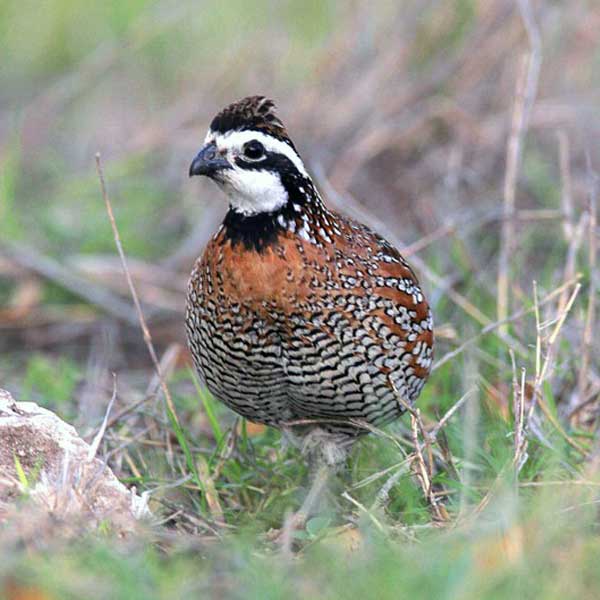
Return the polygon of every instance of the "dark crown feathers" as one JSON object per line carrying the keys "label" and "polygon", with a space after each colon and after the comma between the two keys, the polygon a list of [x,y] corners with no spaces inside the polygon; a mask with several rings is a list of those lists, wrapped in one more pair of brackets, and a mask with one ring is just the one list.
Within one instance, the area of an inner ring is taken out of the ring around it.
{"label": "dark crown feathers", "polygon": [[275,104],[272,100],[263,96],[250,96],[233,103],[221,110],[212,121],[210,128],[213,132],[224,133],[232,131],[254,130],[268,134],[293,146],[285,127],[277,115]]}

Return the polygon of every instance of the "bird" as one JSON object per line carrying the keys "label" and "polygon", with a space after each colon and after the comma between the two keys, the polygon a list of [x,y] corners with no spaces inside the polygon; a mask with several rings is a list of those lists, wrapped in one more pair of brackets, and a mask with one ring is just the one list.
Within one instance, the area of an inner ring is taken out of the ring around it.
{"label": "bird", "polygon": [[412,268],[393,245],[365,225],[327,207],[277,112],[274,101],[264,96],[250,96],[226,106],[212,120],[202,146],[189,167],[189,175],[209,177],[224,193],[228,201],[226,216],[193,267],[188,286],[185,320],[188,343],[196,370],[213,396],[244,418],[280,429],[288,440],[300,448],[311,462],[325,467],[321,474],[344,463],[354,442],[364,433],[393,421],[414,405],[431,370],[434,340],[432,312]]}

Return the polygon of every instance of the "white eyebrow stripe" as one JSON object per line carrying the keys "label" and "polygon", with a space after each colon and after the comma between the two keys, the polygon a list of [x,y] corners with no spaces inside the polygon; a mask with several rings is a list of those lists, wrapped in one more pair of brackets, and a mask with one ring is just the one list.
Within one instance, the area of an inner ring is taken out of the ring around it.
{"label": "white eyebrow stripe", "polygon": [[288,144],[269,135],[264,133],[251,130],[235,131],[231,131],[224,134],[220,134],[209,130],[206,138],[205,143],[212,141],[220,148],[225,147],[236,147],[240,148],[247,142],[253,140],[257,140],[261,142],[267,151],[273,152],[285,155],[294,165],[303,176],[308,177],[306,170],[302,161],[297,153]]}

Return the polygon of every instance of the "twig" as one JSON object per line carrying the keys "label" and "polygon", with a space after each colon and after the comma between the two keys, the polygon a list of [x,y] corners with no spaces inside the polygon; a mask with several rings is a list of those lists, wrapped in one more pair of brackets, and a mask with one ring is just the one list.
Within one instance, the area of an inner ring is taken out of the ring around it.
{"label": "twig", "polygon": [[367,515],[379,531],[384,534],[386,533],[384,526],[382,524],[373,513],[362,504],[354,498],[345,490],[341,495],[343,498],[347,500]]}
{"label": "twig", "polygon": [[[444,522],[448,521],[448,515],[444,507],[438,503],[438,501],[434,494],[431,479],[432,475],[431,470],[431,458],[426,464],[418,437],[420,428],[423,432],[423,426],[418,409],[411,414],[411,429],[415,451],[416,475],[427,501],[431,507],[433,519],[438,522]],[[426,445],[428,444],[426,436],[423,437]]]}
{"label": "twig", "polygon": [[[370,510],[376,510],[382,507],[388,501],[390,492],[393,487],[399,480],[409,469],[409,465],[408,461],[404,461],[401,467],[396,470],[385,482],[383,486],[378,491]],[[355,490],[358,486],[354,486]]]}
{"label": "twig", "polygon": [[569,445],[583,455],[587,455],[588,451],[571,437],[568,434],[553,414],[545,402],[542,398],[538,398],[537,404],[540,408],[546,417],[558,432]]}
{"label": "twig", "polygon": [[[420,252],[429,246],[447,236],[457,234],[462,237],[471,232],[491,224],[504,221],[507,217],[497,209],[493,209],[482,215],[471,217],[467,214],[460,214],[459,218],[454,218],[449,222],[439,227],[435,230],[411,243],[400,247],[402,255],[406,258],[411,257],[415,254]],[[514,221],[521,221],[525,222],[547,220],[559,220],[564,219],[564,212],[554,209],[523,209],[514,211],[513,216]]]}
{"label": "twig", "polygon": [[105,415],[101,425],[90,446],[88,453],[87,460],[92,461],[95,457],[102,439],[106,431],[109,417],[111,411],[117,395],[117,385],[116,374],[113,373],[113,389],[112,396],[107,407]]}
{"label": "twig", "polygon": [[214,521],[219,525],[224,523],[224,516],[222,507],[220,501],[218,492],[215,485],[215,479],[211,476],[208,464],[206,460],[202,455],[198,455],[197,463],[198,473],[204,487],[204,493],[208,506],[209,510]]}
{"label": "twig", "polygon": [[514,355],[511,351],[511,359],[513,370],[513,412],[515,425],[514,436],[514,455],[513,464],[515,468],[516,479],[528,457],[527,452],[527,439],[525,435],[525,413],[524,409],[525,403],[525,393],[526,371],[523,367],[521,371],[520,386],[517,381]]}
{"label": "twig", "polygon": [[470,505],[471,498],[469,492],[473,484],[474,474],[476,470],[476,456],[479,448],[478,437],[480,405],[479,393],[481,386],[481,380],[479,374],[479,367],[476,354],[472,352],[466,355],[463,368],[463,380],[471,383],[475,390],[474,397],[470,397],[466,404],[462,420],[462,434],[461,438],[463,451],[459,476],[460,480],[459,515],[465,515]]}
{"label": "twig", "polygon": [[571,486],[596,487],[600,487],[600,482],[581,480],[568,479],[563,481],[539,481],[521,482],[518,487],[538,487]]}
{"label": "twig", "polygon": [[[507,149],[505,178],[504,183],[504,218],[502,226],[499,256],[497,286],[497,315],[499,320],[503,321],[507,318],[509,307],[509,259],[513,251],[514,227],[513,215],[515,210],[515,203],[516,183],[521,152],[521,146],[524,127],[524,112],[526,83],[529,58],[525,56],[521,61],[517,81],[511,128]],[[503,323],[500,330],[506,334],[508,329]]]}
{"label": "twig", "polygon": [[525,96],[526,103],[524,108],[525,128],[526,128],[536,99],[539,75],[542,59],[542,43],[539,28],[535,20],[532,7],[529,0],[518,0],[518,4],[521,18],[527,34],[530,54],[530,62],[527,77],[527,84]]}
{"label": "twig", "polygon": [[599,180],[592,169],[590,154],[588,150],[586,156],[589,184],[589,251],[588,258],[590,275],[589,280],[588,301],[582,342],[581,363],[578,379],[578,390],[580,399],[584,399],[588,385],[588,379],[587,375],[590,362],[590,357],[596,312],[595,305],[598,282],[596,270],[598,245],[596,233],[597,215],[597,200],[599,184]]}
{"label": "twig", "polygon": [[544,401],[541,391],[542,385],[546,378],[554,355],[554,346],[560,332],[568,314],[581,288],[581,283],[576,285],[569,299],[565,308],[559,316],[548,341],[545,358],[543,362],[541,360],[541,329],[539,315],[539,305],[537,299],[537,285],[534,281],[534,293],[536,312],[536,327],[537,331],[536,352],[536,371],[534,383],[534,393],[532,402],[529,410],[527,422],[529,427],[535,406],[538,405],[546,417],[563,438],[575,449],[583,455],[587,454],[586,449],[568,435]]}
{"label": "twig", "polygon": [[[414,450],[415,450],[413,464],[416,463],[415,473],[420,484],[426,499],[431,508],[434,519],[439,522],[446,522],[449,518],[445,507],[439,503],[433,492],[431,481],[433,474],[433,458],[432,443],[433,439],[429,436],[424,426],[419,409],[412,407],[402,396],[395,386],[391,378],[388,375],[388,381],[398,401],[406,410],[411,416],[411,431]],[[419,430],[423,439],[428,459],[426,463],[419,440]]]}
{"label": "twig", "polygon": [[381,506],[388,498],[389,492],[402,475],[406,473],[410,468],[412,457],[409,457],[397,463],[387,467],[375,473],[373,473],[361,480],[351,485],[350,489],[355,490],[369,485],[388,475],[385,482],[377,493],[376,498],[371,508],[373,510]]}
{"label": "twig", "polygon": [[179,424],[179,422],[169,390],[162,374],[160,365],[152,340],[131,275],[128,268],[124,251],[121,242],[111,203],[107,192],[104,175],[102,167],[100,153],[97,153],[95,157],[97,171],[99,179],[102,194],[113,233],[115,242],[127,281],[129,288],[136,310],[140,326],[142,330],[144,339],[146,345],[155,369],[168,407],[176,423]]}
{"label": "twig", "polygon": [[427,434],[432,440],[436,439],[440,431],[446,424],[449,420],[455,413],[468,399],[472,394],[476,393],[476,388],[471,388],[451,407],[439,421],[432,431]]}
{"label": "twig", "polygon": [[563,234],[566,240],[570,241],[573,234],[573,205],[572,180],[570,166],[570,145],[568,135],[564,130],[559,130],[557,134],[559,145],[560,168],[562,192],[561,195],[561,204],[563,219]]}
{"label": "twig", "polygon": [[548,341],[547,353],[543,364],[540,376],[540,383],[545,379],[551,360],[553,356],[552,351],[557,338],[569,312],[581,288],[581,284],[578,283],[573,290],[565,308],[560,315],[552,332]]}
{"label": "twig", "polygon": [[[540,49],[541,45],[539,33],[528,0],[519,0],[518,4],[522,20],[527,33],[529,44],[529,53],[522,58],[517,79],[515,100],[514,104],[510,134],[506,154],[506,167],[504,185],[504,213],[505,219],[502,227],[498,269],[497,292],[497,312],[498,320],[506,319],[509,309],[509,260],[513,250],[514,242],[514,220],[516,189],[519,168],[521,160],[523,140],[527,129],[530,114],[536,95],[541,59]],[[504,326],[500,331],[506,335],[508,329]]]}
{"label": "twig", "polygon": [[[521,310],[501,321],[497,321],[486,326],[477,334],[468,339],[454,350],[447,353],[433,364],[432,372],[439,368],[448,361],[453,359],[464,351],[468,347],[478,340],[484,335],[493,331],[502,325],[516,320],[534,311],[536,306]],[[547,295],[539,304],[541,306],[546,304],[551,301],[565,290],[576,283],[582,276],[578,275],[571,280],[567,281]]]}
{"label": "twig", "polygon": [[[579,221],[572,228],[565,261],[564,274],[564,281],[572,279],[575,273],[576,269],[577,256],[583,240],[584,234],[588,224],[589,216],[587,212],[583,212],[580,217]],[[558,300],[558,310],[559,314],[563,310],[568,300],[568,289],[566,287]]]}
{"label": "twig", "polygon": [[108,290],[97,285],[85,278],[78,276],[72,269],[68,269],[55,260],[17,242],[4,240],[0,244],[0,252],[8,256],[16,263],[54,283],[103,310],[107,313],[131,325],[137,325],[137,319],[130,305]]}
{"label": "twig", "polygon": [[366,486],[391,473],[394,473],[399,470],[405,469],[410,462],[410,457],[408,457],[395,464],[386,467],[379,471],[370,474],[360,481],[351,484],[350,489],[355,490]]}
{"label": "twig", "polygon": [[467,518],[472,519],[483,512],[500,486],[505,477],[509,463],[505,463],[500,470],[491,486],[489,488],[484,496],[478,504],[468,516],[467,514]]}

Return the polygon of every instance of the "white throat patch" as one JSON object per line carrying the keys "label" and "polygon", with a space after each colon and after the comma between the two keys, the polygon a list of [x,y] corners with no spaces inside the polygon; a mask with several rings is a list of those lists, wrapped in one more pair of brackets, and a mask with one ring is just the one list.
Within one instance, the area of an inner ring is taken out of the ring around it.
{"label": "white throat patch", "polygon": [[265,212],[273,212],[285,205],[288,200],[288,195],[282,184],[278,174],[268,171],[245,170],[235,166],[234,168],[225,170],[218,181],[227,195],[231,206],[238,212],[247,216]]}
{"label": "white throat patch", "polygon": [[273,212],[285,205],[288,201],[288,195],[278,174],[272,171],[257,169],[245,169],[238,166],[235,161],[236,156],[241,155],[243,146],[249,141],[256,140],[262,144],[267,152],[282,154],[290,160],[302,175],[308,176],[302,161],[294,149],[284,142],[276,139],[265,133],[254,131],[233,131],[221,134],[209,130],[204,143],[215,143],[219,151],[225,154],[233,168],[223,170],[215,180],[227,195],[231,206],[238,212],[246,216],[266,212]]}

